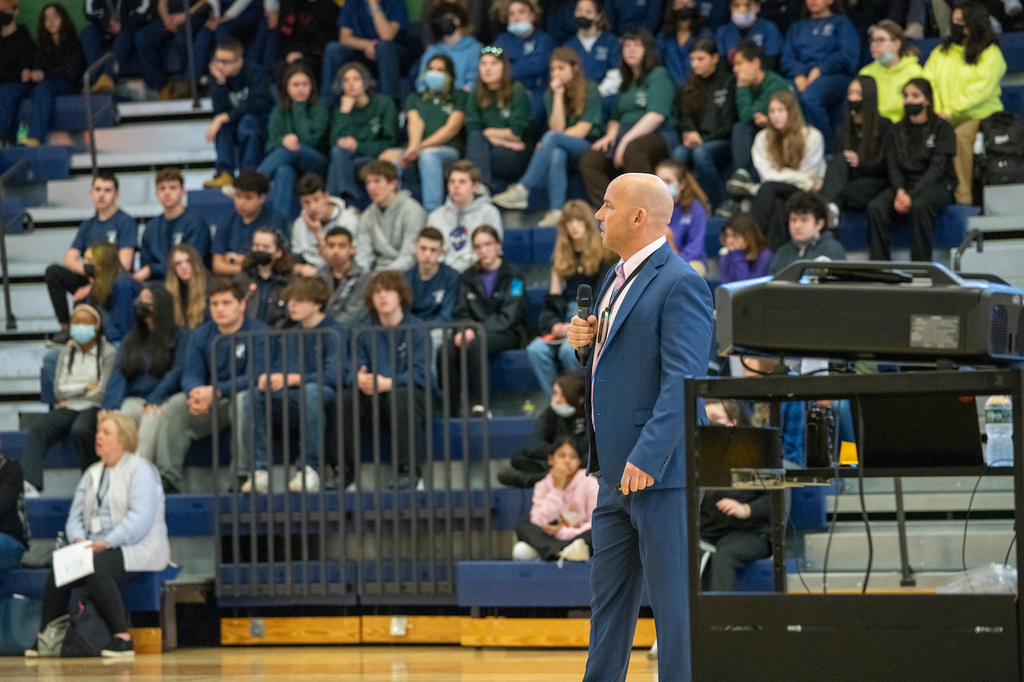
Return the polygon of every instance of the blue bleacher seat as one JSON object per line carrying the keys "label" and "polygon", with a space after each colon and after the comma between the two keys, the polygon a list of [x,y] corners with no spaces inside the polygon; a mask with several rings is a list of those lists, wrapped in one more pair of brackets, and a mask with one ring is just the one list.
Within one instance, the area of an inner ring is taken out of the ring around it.
{"label": "blue bleacher seat", "polygon": [[539,227],[532,230],[532,263],[537,264],[545,264],[550,263],[556,239],[557,231],[555,227]]}
{"label": "blue bleacher seat", "polygon": [[[80,95],[63,95],[55,98],[53,116],[51,122],[51,130],[59,131],[80,132],[88,129],[84,97]],[[116,110],[106,109],[95,121],[96,127],[111,127],[117,124],[117,117]],[[96,95],[92,97],[93,110],[97,112],[107,107],[113,103],[113,95]],[[27,120],[31,119],[33,102],[30,97],[21,102],[19,110],[19,120]]]}
{"label": "blue bleacher seat", "polygon": [[[966,232],[967,218],[980,215],[980,208],[967,205],[953,204],[947,207],[936,223],[932,238],[934,249],[954,248],[960,244]],[[844,212],[841,216],[836,236],[847,251],[863,251],[868,249],[867,228],[867,217],[864,213]],[[911,229],[907,217],[898,215],[892,237],[892,247],[897,248],[908,248],[912,237]]]}
{"label": "blue bleacher seat", "polygon": [[[161,572],[140,572],[130,581],[121,586],[122,599],[127,610],[138,612],[161,611],[161,589],[164,583],[177,577],[181,567],[172,564]],[[16,594],[39,600],[43,598],[46,582],[50,572],[50,568],[19,568],[0,574],[0,599]]]}
{"label": "blue bleacher seat", "polygon": [[221,191],[212,189],[189,191],[187,205],[196,211],[210,224],[214,225],[224,216],[226,212],[233,209],[233,200]]}
{"label": "blue bleacher seat", "polygon": [[[25,210],[25,204],[20,198],[14,197],[4,199],[2,210],[4,211],[0,217],[1,225],[7,226],[11,221]],[[19,223],[11,225],[9,230],[7,230],[7,234],[17,234],[23,232],[23,223]]]}
{"label": "blue bleacher seat", "polygon": [[506,229],[503,234],[503,239],[502,248],[503,256],[513,263],[520,266],[527,266],[532,264],[532,230],[514,229]]}
{"label": "blue bleacher seat", "polygon": [[717,258],[722,245],[720,241],[720,234],[726,220],[725,218],[712,216],[708,218],[705,237],[705,253],[708,258]]}
{"label": "blue bleacher seat", "polygon": [[527,291],[528,304],[527,319],[527,324],[532,328],[537,328],[539,324],[539,317],[543,310],[545,298],[549,290],[548,288],[529,288]]}
{"label": "blue bleacher seat", "polygon": [[1001,98],[1005,111],[1024,117],[1024,86],[1017,85],[1015,86],[1003,87]]}
{"label": "blue bleacher seat", "polygon": [[503,392],[510,393],[527,393],[541,391],[540,387],[529,363],[525,350],[512,350],[503,352],[491,359],[490,364],[490,392],[495,393]]}
{"label": "blue bleacher seat", "polygon": [[65,146],[43,146],[34,148],[22,146],[11,146],[0,149],[0,174],[22,158],[28,159],[32,166],[31,177],[25,172],[17,174],[11,178],[11,183],[40,183],[49,180],[58,180],[70,178],[71,159],[73,148]]}

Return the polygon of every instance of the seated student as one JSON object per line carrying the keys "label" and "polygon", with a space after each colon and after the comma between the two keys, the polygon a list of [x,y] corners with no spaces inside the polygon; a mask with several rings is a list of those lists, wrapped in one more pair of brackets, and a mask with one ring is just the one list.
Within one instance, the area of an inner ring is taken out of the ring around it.
{"label": "seated student", "polygon": [[[332,0],[283,0],[280,5],[276,30],[276,53],[274,57],[278,63],[275,73],[280,71],[283,65],[291,65],[302,61],[315,74],[322,74],[323,59],[328,45],[337,39],[337,17],[339,13],[339,5]],[[275,82],[282,82],[279,78],[274,77]]]}
{"label": "seated student", "polygon": [[119,348],[97,421],[102,422],[106,414],[112,411],[119,411],[133,418],[139,434],[139,444],[134,453],[151,462],[156,462],[156,439],[164,401],[179,390],[189,330],[175,328],[173,299],[164,287],[154,284],[143,289],[134,303],[135,323]]}
{"label": "seated student", "polygon": [[661,3],[644,0],[608,0],[606,7],[606,12],[613,35],[622,36],[628,32],[643,29],[653,33],[657,30],[662,20]]}
{"label": "seated student", "polygon": [[785,211],[788,216],[788,223],[790,240],[775,250],[769,269],[769,274],[774,275],[797,260],[825,261],[846,260],[845,249],[832,235],[831,230],[823,232],[827,215],[827,208],[823,200],[815,193],[801,191],[792,195],[785,204]]}
{"label": "seated student", "polygon": [[467,106],[465,126],[467,131],[466,157],[480,169],[483,182],[494,195],[499,188],[520,177],[527,168],[534,146],[530,124],[531,112],[530,95],[523,85],[512,80],[508,56],[502,48],[490,46],[482,48],[476,86]]}
{"label": "seated student", "polygon": [[622,81],[620,69],[621,53],[618,37],[606,31],[609,27],[602,0],[576,0],[575,17],[577,32],[565,42],[565,46],[575,50],[582,63],[583,76],[589,81],[597,84],[603,103],[603,110],[608,111],[614,106],[614,100]]}
{"label": "seated student", "polygon": [[804,0],[810,17],[794,23],[787,34],[781,61],[781,73],[794,82],[800,104],[809,123],[823,134],[827,144],[831,144],[834,119],[845,94],[849,80],[855,75],[860,56],[860,42],[855,28],[847,17],[833,13],[833,0]]}
{"label": "seated student", "polygon": [[269,115],[273,106],[273,101],[262,72],[243,58],[243,46],[236,40],[230,39],[218,45],[209,67],[211,79],[210,88],[214,116],[206,131],[206,142],[215,144],[217,158],[215,178],[204,182],[204,187],[231,187],[235,169],[254,170],[262,160]]}
{"label": "seated student", "polygon": [[207,319],[206,298],[207,272],[198,252],[190,245],[183,243],[173,247],[168,258],[169,264],[164,287],[172,297],[175,325],[190,330],[195,328]]}
{"label": "seated student", "polygon": [[397,164],[402,170],[402,185],[420,186],[424,209],[429,212],[438,208],[444,200],[444,167],[460,159],[465,150],[465,114],[470,95],[455,86],[455,66],[448,56],[439,54],[428,60],[423,76],[425,87],[420,93],[412,93],[406,98],[405,108],[408,143],[405,148],[387,149],[379,158]]}
{"label": "seated student", "polygon": [[669,156],[669,145],[676,137],[671,115],[673,97],[675,90],[668,72],[658,64],[658,55],[653,38],[646,30],[630,31],[623,37],[621,74],[623,78],[612,119],[607,122],[605,134],[580,156],[579,167],[591,205],[599,206],[603,203],[605,190],[612,179],[622,173],[653,173],[655,166]]}
{"label": "seated student", "polygon": [[301,207],[301,213],[292,224],[291,235],[291,249],[296,262],[295,273],[307,277],[315,276],[324,265],[323,253],[326,235],[335,227],[340,226],[347,228],[350,233],[355,232],[358,224],[358,216],[342,199],[330,196],[325,190],[321,177],[314,173],[307,173],[301,177],[295,186],[295,192],[298,196]]}
{"label": "seated student", "polygon": [[536,0],[511,0],[505,9],[507,30],[494,39],[493,45],[503,50],[508,59],[510,78],[525,87],[530,96],[532,113],[531,120],[540,119],[543,109],[543,96],[548,74],[548,66],[555,43],[547,33],[536,28],[540,15],[540,9]]}
{"label": "seated student", "polygon": [[414,247],[417,236],[426,223],[426,215],[420,204],[415,201],[408,190],[398,191],[398,175],[394,165],[384,161],[375,160],[365,165],[360,172],[372,203],[360,216],[356,244],[356,262],[367,271],[397,270],[402,272],[415,264]]}
{"label": "seated student", "polygon": [[751,41],[744,41],[736,49],[733,55],[733,71],[736,76],[736,100],[738,120],[731,133],[731,154],[736,180],[750,183],[753,170],[751,151],[756,134],[768,124],[767,112],[770,98],[777,93],[790,90],[790,84],[780,75],[763,67],[764,56],[759,46]]}
{"label": "seated student", "polygon": [[234,275],[241,271],[241,263],[251,244],[254,231],[259,227],[269,227],[279,230],[284,235],[288,229],[286,221],[266,200],[270,182],[266,176],[253,170],[243,171],[233,180],[234,192],[233,198],[234,210],[228,212],[218,220],[212,246],[212,269],[215,274],[224,275]]}
{"label": "seated student", "polygon": [[173,395],[165,401],[157,441],[157,459],[165,492],[181,492],[184,484],[183,469],[185,456],[192,441],[212,434],[212,410],[217,410],[217,425],[221,429],[231,426],[233,421],[238,420],[237,437],[232,438],[232,454],[239,475],[247,470],[242,442],[248,437],[244,428],[244,400],[251,383],[248,372],[250,360],[254,371],[264,366],[263,344],[252,341],[220,341],[215,345],[217,375],[213,375],[210,354],[211,342],[216,338],[242,332],[258,331],[267,328],[263,322],[247,318],[245,292],[241,285],[229,278],[221,277],[214,281],[209,291],[210,320],[195,329],[189,339],[181,381],[182,392]]}
{"label": "seated student", "polygon": [[[393,270],[374,273],[366,289],[364,303],[370,317],[370,325],[357,330],[357,363],[359,367],[354,381],[359,390],[358,405],[359,427],[363,433],[371,433],[378,428],[382,435],[390,431],[393,415],[397,416],[397,433],[391,433],[392,455],[397,461],[398,479],[395,483],[398,488],[414,487],[419,474],[420,453],[425,436],[425,418],[426,366],[429,346],[420,320],[408,312],[412,303],[411,289],[402,273]],[[354,477],[354,457],[346,457],[343,468],[346,486]],[[352,394],[346,390],[344,415],[353,415]],[[383,331],[395,327],[405,327],[393,333]],[[410,401],[414,420],[409,423]],[[410,426],[414,448],[410,451]],[[346,433],[353,433],[355,428],[349,428]]]}
{"label": "seated student", "polygon": [[935,222],[946,206],[952,203],[956,177],[953,158],[957,150],[955,134],[951,124],[935,114],[933,90],[926,79],[919,78],[910,80],[904,87],[905,118],[893,127],[885,146],[885,156],[888,168],[889,186],[868,204],[869,246],[872,260],[891,260],[890,235],[895,214],[909,215],[913,228],[913,239],[911,245],[911,261],[932,261],[931,235]]}
{"label": "seated student", "polygon": [[890,185],[885,149],[893,124],[879,113],[877,85],[872,77],[862,75],[850,82],[847,98],[847,114],[843,123],[838,130],[834,147],[836,152],[827,166],[821,190],[822,198],[834,205],[829,207],[835,215],[844,210],[860,212],[866,210],[868,203]]}
{"label": "seated student", "polygon": [[[420,93],[430,90],[437,92],[442,88],[432,87],[427,81],[426,75],[431,69],[431,62],[437,57],[447,57],[452,64],[450,85],[457,91],[471,92],[476,82],[480,50],[483,46],[472,34],[472,27],[469,13],[463,5],[457,2],[439,2],[433,6],[428,14],[424,13],[424,19],[438,41],[429,46],[421,57],[417,71],[416,88]],[[407,111],[409,101],[407,97],[406,102]]]}
{"label": "seated student", "polygon": [[466,270],[461,277],[458,298],[453,316],[455,320],[475,322],[483,326],[486,333],[486,348],[482,348],[472,328],[454,335],[448,350],[451,394],[455,405],[461,386],[461,370],[458,355],[459,351],[467,353],[467,371],[469,402],[476,417],[483,413],[480,369],[482,352],[489,359],[506,350],[518,348],[524,331],[527,306],[523,276],[517,267],[501,257],[501,239],[496,228],[484,224],[472,232],[472,245],[477,258],[476,266]]}
{"label": "seated student", "polygon": [[549,472],[534,485],[533,497],[529,520],[521,521],[516,527],[517,541],[513,547],[513,560],[522,561],[547,560],[589,561],[593,551],[591,532],[592,517],[597,504],[598,484],[596,478],[587,475],[586,468],[581,466],[582,443],[570,436],[557,440],[548,455]]}
{"label": "seated student", "polygon": [[416,253],[417,265],[406,271],[405,276],[411,288],[412,294],[411,313],[424,322],[451,322],[459,287],[460,273],[440,260],[445,257],[445,236],[435,227],[426,227],[419,233],[416,244]]}
{"label": "seated student", "polygon": [[183,200],[186,195],[183,176],[177,168],[165,168],[156,173],[156,197],[163,207],[163,213],[147,222],[141,241],[140,256],[140,268],[133,275],[138,282],[165,279],[172,248],[180,244],[189,245],[195,249],[202,260],[208,259],[210,247],[210,227],[198,212],[185,206]]}
{"label": "seated student", "polygon": [[330,110],[317,96],[312,73],[304,63],[300,62],[289,67],[284,73],[277,106],[271,111],[266,148],[267,156],[256,170],[271,179],[272,204],[279,213],[288,219],[294,216],[293,207],[294,184],[298,175],[310,172],[323,176],[327,169],[327,161],[323,153],[330,120]]}
{"label": "seated student", "polygon": [[[90,575],[56,588],[54,573],[50,572],[44,592],[41,627],[66,614],[73,590],[84,587],[98,612],[112,634],[112,640],[100,651],[103,658],[134,658],[134,649],[129,629],[128,618],[119,587],[132,579],[135,572],[156,572],[164,570],[170,562],[170,549],[165,518],[165,500],[156,468],[149,462],[134,454],[139,438],[130,416],[111,413],[98,425],[96,436],[96,452],[100,460],[85,470],[75,492],[65,527],[66,538],[70,543],[92,542],[94,571]],[[25,652],[26,657],[36,657],[39,653],[37,646]]]}
{"label": "seated student", "polygon": [[525,173],[520,179],[494,198],[495,204],[504,208],[526,210],[531,189],[546,183],[548,191],[548,210],[537,226],[550,227],[558,224],[567,193],[569,161],[575,162],[603,134],[602,105],[597,86],[585,79],[577,52],[567,47],[559,47],[553,52],[550,67],[550,86],[543,99],[548,117],[548,128],[532,157]]}
{"label": "seated student", "polygon": [[395,101],[400,95],[400,82],[414,56],[410,49],[405,29],[409,22],[407,4],[402,0],[353,0],[345,3],[338,15],[338,42],[328,43],[324,56],[321,84],[323,97],[332,103],[337,102],[342,88],[335,85],[340,66],[356,60],[363,64],[375,65],[381,93]]}
{"label": "seated student", "polygon": [[287,320],[286,300],[282,291],[291,283],[294,264],[283,235],[279,231],[266,227],[260,227],[254,232],[251,250],[242,262],[242,270],[235,278],[246,292],[246,317],[259,320],[268,326],[274,328],[281,328]]}
{"label": "seated student", "polygon": [[53,264],[47,268],[44,278],[61,332],[50,339],[54,344],[61,345],[67,341],[70,318],[66,296],[69,292],[80,298],[86,294],[79,291],[90,283],[81,260],[88,246],[100,241],[118,245],[118,258],[123,268],[130,272],[133,264],[138,232],[137,223],[118,207],[119,187],[118,179],[111,171],[99,171],[93,179],[90,191],[90,197],[96,209],[96,215],[80,224],[77,234],[61,265]]}
{"label": "seated student", "polygon": [[[267,492],[269,481],[268,435],[267,400],[271,402],[272,425],[279,427],[285,417],[283,404],[287,399],[289,427],[302,453],[295,453],[295,472],[287,484],[291,492],[319,492],[321,480],[319,467],[321,443],[326,425],[335,413],[336,395],[343,387],[338,384],[338,373],[347,373],[348,332],[324,313],[330,292],[321,278],[298,277],[284,289],[282,296],[287,302],[288,316],[299,332],[271,341],[274,349],[271,374],[260,371],[256,391],[249,392],[254,426],[254,474],[241,486],[241,492]],[[301,333],[307,331],[324,331],[320,334]]]}
{"label": "seated student", "polygon": [[[702,577],[705,590],[718,592],[735,591],[738,572],[755,561],[771,556],[771,499],[763,490],[732,490],[705,491],[700,505],[700,528],[701,540],[715,546],[716,550],[711,557]],[[740,404],[731,400],[708,399],[704,402],[709,422],[723,426],[749,425],[749,419]]]}
{"label": "seated student", "polygon": [[550,404],[541,411],[523,448],[511,457],[509,465],[501,469],[498,474],[498,481],[509,487],[529,488],[545,477],[549,469],[548,456],[556,442],[568,437],[574,438],[581,443],[589,442],[584,407],[584,379],[579,371],[564,371],[553,380]]}
{"label": "seated student", "polygon": [[387,95],[374,92],[373,81],[366,67],[357,62],[349,62],[338,73],[344,88],[339,108],[333,111],[328,141],[331,149],[327,185],[328,192],[334,196],[340,196],[350,203],[357,197],[356,174],[365,165],[375,159],[385,150],[396,145],[398,134],[398,116],[394,100]]}
{"label": "seated student", "polygon": [[576,300],[579,285],[587,284],[595,292],[599,292],[608,269],[614,265],[614,257],[603,245],[601,235],[591,207],[581,200],[572,200],[565,205],[556,229],[556,240],[553,252],[550,285],[539,320],[541,335],[530,342],[526,349],[530,364],[542,389],[549,395],[556,375],[557,363],[566,371],[581,369],[575,350],[567,341],[568,324],[578,311]]}
{"label": "seated student", "polygon": [[666,230],[666,235],[672,249],[702,276],[707,274],[707,264],[704,242],[707,226],[707,219],[709,208],[708,198],[692,174],[676,161],[666,160],[659,164],[655,173],[666,183],[674,200],[673,214]]}
{"label": "seated student", "polygon": [[86,67],[81,45],[67,11],[61,4],[51,3],[44,6],[40,14],[37,33],[38,41],[35,53],[35,64],[29,75],[35,84],[32,90],[32,114],[29,121],[28,138],[23,142],[30,147],[48,143],[56,96],[78,94],[82,86],[81,79]]}
{"label": "seated student", "polygon": [[896,22],[885,20],[870,28],[869,36],[870,53],[873,61],[860,70],[860,75],[874,78],[877,85],[879,114],[895,124],[903,118],[903,105],[902,88],[909,80],[922,76],[923,72],[918,59],[918,48],[905,45],[904,31]]}
{"label": "seated student", "polygon": [[24,482],[21,464],[17,461],[8,459],[0,452],[0,577],[6,572],[19,566],[23,555],[29,547],[31,535],[25,510],[25,499]]}
{"label": "seated student", "polygon": [[502,235],[502,222],[500,212],[492,203],[486,192],[481,191],[481,172],[471,161],[461,160],[452,165],[447,174],[448,197],[444,204],[428,214],[426,225],[440,231],[444,238],[445,264],[461,273],[475,263],[476,259],[468,238],[479,225],[492,225]]}
{"label": "seated student", "polygon": [[763,55],[763,68],[773,71],[777,69],[783,46],[783,37],[774,23],[760,16],[761,4],[760,0],[730,0],[731,20],[716,29],[715,38],[719,52],[731,65],[735,51],[741,42],[749,40],[760,47]]}
{"label": "seated student", "polygon": [[769,124],[756,136],[752,152],[753,162],[761,181],[760,186],[744,187],[732,180],[729,185],[731,191],[741,192],[745,189],[756,192],[751,211],[767,237],[770,248],[775,249],[787,240],[784,204],[787,199],[798,191],[817,190],[821,185],[825,169],[823,136],[819,131],[805,123],[795,96],[786,90],[772,96],[768,110]]}
{"label": "seated student", "polygon": [[356,251],[351,232],[344,227],[336,226],[328,230],[325,236],[323,253],[324,265],[316,274],[326,282],[329,293],[329,299],[325,306],[325,313],[347,329],[351,329],[364,320],[366,312],[363,302],[363,296],[371,274],[354,261]]}
{"label": "seated student", "polygon": [[[100,0],[87,0],[84,9],[88,25],[83,28],[81,34],[81,46],[84,52],[84,60],[91,64],[96,63],[106,52],[113,52],[117,60],[106,64],[101,74],[92,85],[93,92],[113,92],[119,66],[127,64],[135,46],[135,35],[147,23],[150,4],[147,0],[114,0],[114,2],[104,2]],[[80,71],[77,84],[80,88],[81,75]],[[66,21],[71,22],[65,11]]]}
{"label": "seated student", "polygon": [[689,55],[696,42],[703,38],[713,39],[713,33],[705,28],[696,0],[674,0],[666,2],[662,30],[657,39],[658,52],[676,87],[681,87],[689,77],[691,70]]}
{"label": "seated student", "polygon": [[90,283],[90,292],[83,300],[98,310],[101,316],[106,340],[117,346],[126,335],[133,324],[133,304],[141,286],[130,275],[122,269],[115,246],[105,242],[96,242],[87,249],[83,263]]}
{"label": "seated student", "polygon": [[719,256],[720,279],[723,284],[761,277],[768,274],[768,269],[774,254],[767,246],[767,242],[756,221],[748,213],[739,213],[727,219],[723,226],[720,236],[720,242],[725,253]]}
{"label": "seated student", "polygon": [[736,79],[726,65],[721,63],[714,41],[707,37],[697,41],[690,52],[691,74],[675,99],[681,144],[677,145],[671,154],[673,158],[688,168],[692,168],[701,187],[707,193],[709,208],[717,208],[726,198],[725,184],[721,178],[721,171],[727,169],[731,162],[730,139],[732,128],[737,119],[736,106]]}
{"label": "seated student", "polygon": [[0,1],[0,10],[5,14],[5,23],[0,28],[0,144],[15,144],[20,120],[18,113],[20,102],[29,94],[31,87],[29,76],[33,65],[36,46],[27,28],[17,21],[20,5],[12,0]]}
{"label": "seated student", "polygon": [[[177,79],[187,70],[185,0],[157,0],[158,16],[136,32],[134,42],[146,88],[147,99],[169,100],[185,94],[189,87]],[[196,0],[190,4],[192,34],[197,37],[210,14],[210,3],[206,0]],[[167,83],[168,65],[164,55],[169,45],[179,57],[178,70],[171,82]]]}
{"label": "seated student", "polygon": [[55,407],[32,426],[26,439],[24,455],[21,460],[25,479],[25,491],[33,498],[43,489],[43,465],[48,449],[71,434],[83,471],[95,460],[94,440],[96,432],[96,415],[102,403],[106,386],[114,365],[116,348],[103,337],[100,313],[89,304],[77,304],[71,319],[71,338],[61,350],[57,361],[53,389],[58,402]]}
{"label": "seated student", "polygon": [[957,147],[954,168],[957,179],[955,198],[958,203],[969,204],[973,201],[972,185],[975,141],[980,121],[1003,109],[1000,83],[1008,68],[992,28],[988,12],[978,2],[968,2],[952,12],[952,33],[941,46],[932,51],[925,65],[923,77],[933,85],[935,99],[929,109],[955,129]]}

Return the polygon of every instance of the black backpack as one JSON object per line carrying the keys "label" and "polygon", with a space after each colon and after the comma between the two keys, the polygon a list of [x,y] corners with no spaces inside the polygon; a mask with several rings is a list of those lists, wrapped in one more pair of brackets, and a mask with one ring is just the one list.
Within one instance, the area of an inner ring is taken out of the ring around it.
{"label": "black backpack", "polygon": [[59,617],[48,623],[39,641],[39,656],[54,656],[69,658],[100,657],[102,649],[109,644],[112,635],[108,625],[99,614],[93,602],[87,598],[74,600],[73,613]]}
{"label": "black backpack", "polygon": [[984,144],[984,155],[980,160],[979,168],[982,185],[1000,185],[1024,183],[1024,122],[1018,117],[1008,112],[997,112],[981,122],[979,129],[983,136]]}

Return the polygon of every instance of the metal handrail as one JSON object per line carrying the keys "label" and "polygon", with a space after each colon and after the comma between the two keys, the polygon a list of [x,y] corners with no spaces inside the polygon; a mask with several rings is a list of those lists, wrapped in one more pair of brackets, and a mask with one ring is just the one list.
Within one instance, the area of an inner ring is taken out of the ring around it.
{"label": "metal handrail", "polygon": [[964,254],[970,247],[971,243],[977,243],[977,252],[982,254],[984,246],[984,236],[981,230],[975,229],[971,229],[957,249],[953,258],[953,271],[959,273],[961,269],[961,262]]}
{"label": "metal handrail", "polygon": [[[6,244],[6,234],[8,225],[21,221],[27,223],[30,231],[34,225],[31,217],[26,211],[17,216],[9,223],[5,221],[0,226],[0,274],[2,274],[2,281],[4,301],[6,316],[6,330],[11,331],[16,330],[17,326],[16,320],[12,310],[10,291],[10,282]],[[17,161],[0,176],[0,221],[2,221],[4,196],[3,187],[10,178],[22,170],[27,170],[31,180],[32,170],[30,162],[25,157]]]}
{"label": "metal handrail", "polygon": [[199,110],[201,106],[197,82],[195,59],[193,45],[194,37],[191,22],[192,16],[190,0],[184,0],[185,20],[185,32],[187,59],[187,68],[189,80],[190,90],[193,102],[192,106],[194,110]]}
{"label": "metal handrail", "polygon": [[97,174],[98,170],[96,140],[96,120],[109,110],[116,111],[116,104],[112,103],[103,107],[98,111],[93,111],[92,100],[92,89],[91,85],[93,76],[109,63],[113,61],[115,72],[118,68],[117,56],[111,51],[106,53],[95,62],[89,66],[83,75],[83,96],[85,100],[85,106],[89,139],[89,145],[93,176]]}

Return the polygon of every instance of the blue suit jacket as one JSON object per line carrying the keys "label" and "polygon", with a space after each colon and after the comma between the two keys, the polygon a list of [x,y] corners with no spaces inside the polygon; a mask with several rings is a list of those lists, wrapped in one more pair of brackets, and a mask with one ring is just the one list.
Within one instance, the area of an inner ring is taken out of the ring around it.
{"label": "blue suit jacket", "polygon": [[[705,376],[713,329],[713,301],[707,282],[687,263],[676,256],[667,243],[657,250],[639,273],[619,304],[593,380],[593,394],[587,396],[586,415],[594,414],[587,472],[600,474],[612,488],[618,487],[627,460],[655,479],[655,488],[685,487],[684,379],[688,376]],[[596,300],[599,304],[614,280],[614,271],[610,271]],[[587,384],[589,393],[593,363],[593,350],[587,361]]]}

